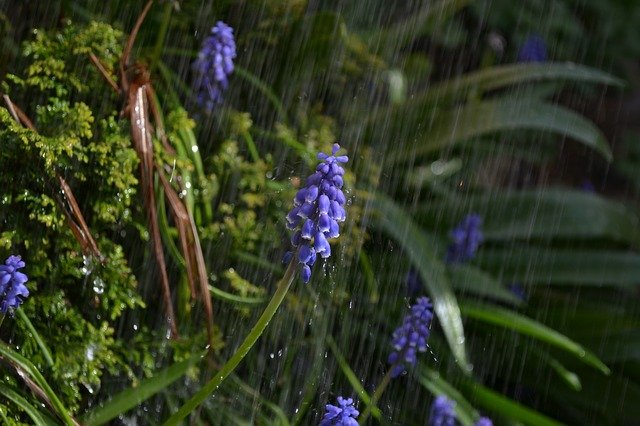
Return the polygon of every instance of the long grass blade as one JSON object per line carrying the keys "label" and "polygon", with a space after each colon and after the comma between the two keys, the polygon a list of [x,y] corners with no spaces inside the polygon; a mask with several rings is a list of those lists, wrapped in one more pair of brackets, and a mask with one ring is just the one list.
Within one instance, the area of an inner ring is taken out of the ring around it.
{"label": "long grass blade", "polygon": [[151,377],[142,381],[138,386],[128,388],[113,397],[104,404],[88,412],[82,417],[83,423],[87,426],[96,426],[104,424],[135,407],[154,395],[159,392],[165,389],[181,377],[184,376],[191,367],[204,357],[205,352],[197,351],[194,355],[183,361],[174,364]]}
{"label": "long grass blade", "polygon": [[56,424],[53,419],[50,418],[41,413],[37,408],[32,405],[23,397],[13,389],[0,382],[0,395],[2,395],[6,398],[14,403],[26,413],[36,426],[51,426]]}
{"label": "long grass blade", "polygon": [[0,340],[0,357],[12,365],[22,379],[34,392],[37,395],[46,402],[63,421],[67,426],[78,426],[79,424],[71,415],[68,409],[67,409],[37,368],[27,359],[20,354],[16,352]]}
{"label": "long grass blade", "polygon": [[538,322],[512,311],[495,306],[466,303],[461,305],[461,309],[463,314],[474,319],[516,331],[548,343],[572,354],[583,362],[596,368],[606,375],[610,374],[610,369],[595,355],[583,347],[566,336]]}

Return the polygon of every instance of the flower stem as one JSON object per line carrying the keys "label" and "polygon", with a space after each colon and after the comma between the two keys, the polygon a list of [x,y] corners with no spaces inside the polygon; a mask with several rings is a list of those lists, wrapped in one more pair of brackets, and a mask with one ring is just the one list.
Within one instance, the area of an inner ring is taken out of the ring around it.
{"label": "flower stem", "polygon": [[391,381],[392,377],[393,368],[390,368],[383,378],[381,382],[377,387],[373,395],[372,395],[370,403],[362,414],[361,418],[359,420],[359,424],[364,425],[370,414],[373,407],[377,407],[377,404],[382,395]]}
{"label": "flower stem", "polygon": [[25,325],[29,331],[36,342],[42,353],[49,367],[53,367],[54,363],[51,353],[46,344],[37,331],[34,327],[27,315],[26,315],[22,309],[17,309],[16,312],[18,316]]}
{"label": "flower stem", "polygon": [[294,256],[287,269],[282,279],[278,282],[276,290],[271,300],[258,320],[245,339],[233,355],[222,367],[209,382],[208,382],[189,400],[176,412],[164,422],[164,426],[171,426],[179,424],[181,420],[188,416],[191,412],[215,391],[218,389],[221,384],[235,369],[247,354],[266,328],[272,318],[284,299],[294,278],[297,262],[296,256]]}

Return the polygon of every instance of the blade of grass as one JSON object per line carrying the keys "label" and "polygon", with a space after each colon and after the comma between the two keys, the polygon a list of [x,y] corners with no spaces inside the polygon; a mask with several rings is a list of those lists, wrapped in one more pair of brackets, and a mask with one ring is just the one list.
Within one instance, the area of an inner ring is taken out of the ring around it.
{"label": "blade of grass", "polygon": [[600,70],[568,62],[562,63],[546,63],[528,63],[510,64],[483,69],[475,72],[466,74],[457,78],[450,79],[434,86],[422,96],[419,95],[408,101],[409,103],[438,102],[448,99],[455,98],[456,95],[465,96],[473,89],[483,91],[489,91],[508,86],[543,80],[566,80],[608,85],[623,86],[624,81]]}
{"label": "blade of grass", "polygon": [[442,378],[438,372],[428,368],[419,368],[417,376],[418,380],[422,386],[429,390],[434,396],[443,395],[456,402],[455,408],[457,419],[465,426],[472,426],[480,415],[458,390],[453,386]]}
{"label": "blade of grass", "polygon": [[574,341],[552,329],[536,321],[512,311],[495,306],[465,303],[461,305],[462,313],[471,318],[491,324],[510,329],[535,338],[557,347],[572,354],[585,363],[599,370],[605,375],[609,375],[611,371],[599,358]]}
{"label": "blade of grass", "polygon": [[209,285],[209,290],[212,296],[222,300],[234,303],[248,304],[253,305],[267,303],[267,298],[261,297],[256,297],[254,298],[238,296],[231,293],[226,292],[211,285]]}
{"label": "blade of grass", "polygon": [[40,335],[34,327],[27,315],[26,315],[22,309],[17,309],[16,313],[19,318],[25,325],[29,331],[36,342],[42,353],[49,367],[53,367],[54,363],[51,353],[46,344]]}
{"label": "blade of grass", "polygon": [[197,352],[188,359],[174,364],[151,377],[142,381],[138,386],[128,388],[113,397],[104,404],[91,410],[81,418],[86,426],[95,426],[104,424],[134,408],[155,394],[165,389],[181,377],[185,375],[191,366],[195,364],[204,357],[206,352]]}
{"label": "blade of grass", "polygon": [[343,373],[355,391],[361,401],[368,406],[369,406],[372,416],[378,420],[381,418],[381,411],[377,406],[373,405],[371,398],[362,385],[337,346],[334,339],[329,334],[326,339],[327,344],[333,353]]}
{"label": "blade of grass", "polygon": [[53,419],[47,417],[20,395],[13,389],[0,382],[0,394],[13,402],[29,416],[36,426],[51,426],[56,424]]}
{"label": "blade of grass", "polygon": [[514,421],[521,422],[526,425],[537,426],[562,426],[562,423],[556,421],[540,413],[514,401],[477,383],[468,382],[462,385],[468,394],[472,395],[476,402],[486,409],[499,414]]}
{"label": "blade of grass", "polygon": [[77,426],[78,424],[74,419],[48,383],[36,367],[28,360],[8,346],[5,342],[0,341],[0,355],[17,368],[20,374],[25,374],[41,389],[43,396],[47,397],[47,402],[51,405],[60,418],[69,426]]}
{"label": "blade of grass", "polygon": [[285,297],[293,280],[297,262],[294,254],[294,258],[290,263],[283,277],[278,283],[276,291],[259,319],[240,346],[231,357],[214,376],[211,380],[206,383],[194,396],[181,406],[179,410],[167,419],[164,424],[166,426],[177,425],[214,392],[217,390],[220,385],[235,369],[244,358],[264,331],[275,313]]}
{"label": "blade of grass", "polygon": [[612,161],[612,153],[602,132],[589,120],[567,108],[533,99],[519,99],[506,98],[467,104],[448,111],[436,113],[433,119],[434,125],[420,143],[415,144],[413,149],[398,150],[392,161],[414,160],[416,156],[426,155],[484,134],[517,129],[525,129],[552,132],[574,139],[601,154],[606,161]]}

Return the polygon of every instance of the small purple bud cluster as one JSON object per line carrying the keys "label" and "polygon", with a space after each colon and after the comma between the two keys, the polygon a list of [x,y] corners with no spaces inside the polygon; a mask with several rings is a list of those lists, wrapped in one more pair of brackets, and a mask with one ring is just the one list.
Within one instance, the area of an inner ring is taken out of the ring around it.
{"label": "small purple bud cluster", "polygon": [[433,318],[433,307],[431,301],[426,297],[420,297],[412,307],[411,305],[411,311],[404,317],[403,324],[394,331],[392,341],[392,345],[394,350],[389,356],[388,361],[392,366],[392,377],[397,377],[406,371],[406,364],[411,365],[416,365],[418,352],[426,352],[428,346],[427,342],[430,335],[430,331],[429,327]]}
{"label": "small purple bud cluster", "polygon": [[354,407],[352,398],[346,399],[342,397],[338,397],[337,400],[338,405],[336,406],[329,404],[325,405],[326,411],[320,423],[320,426],[357,426],[358,424],[356,419],[360,412]]}
{"label": "small purple bud cluster", "polygon": [[486,417],[480,417],[476,423],[475,422],[474,426],[493,426],[492,420]]}
{"label": "small purple bud cluster", "polygon": [[532,34],[527,37],[521,47],[518,53],[518,62],[545,62],[547,59],[547,47],[543,38],[538,34]]}
{"label": "small purple bud cluster", "polygon": [[471,214],[466,216],[460,224],[456,228],[451,231],[450,235],[453,241],[448,249],[446,261],[449,263],[461,263],[466,262],[474,258],[477,251],[480,245],[485,239],[481,230],[482,220],[480,216],[476,214]]}
{"label": "small purple bud cluster", "polygon": [[0,265],[0,312],[4,314],[19,307],[23,300],[22,299],[28,297],[29,292],[24,283],[28,281],[28,277],[17,270],[25,267],[25,262],[21,260],[20,256],[11,255],[7,258],[4,265]]}
{"label": "small purple bud cluster", "polygon": [[[427,425],[430,426],[456,426],[455,401],[449,399],[445,396],[441,395],[435,398],[431,406],[429,419]],[[480,417],[473,426],[493,426],[492,421],[486,417]]]}
{"label": "small purple bud cluster", "polygon": [[339,164],[348,162],[348,156],[335,156],[340,149],[340,144],[334,144],[331,155],[320,152],[317,157],[321,162],[314,173],[306,179],[306,186],[298,191],[294,199],[294,207],[286,216],[288,229],[295,230],[291,240],[293,246],[299,247],[297,259],[302,265],[300,276],[306,284],[311,278],[311,268],[314,264],[318,254],[323,258],[327,258],[332,254],[328,239],[339,237],[339,227],[338,223],[346,220],[346,213],[344,207],[346,199],[342,191],[344,170]]}
{"label": "small purple bud cluster", "polygon": [[236,46],[233,33],[233,29],[222,21],[218,21],[211,30],[211,35],[204,40],[200,51],[192,66],[196,75],[194,88],[197,94],[197,100],[199,105],[205,107],[206,111],[211,111],[215,105],[222,101],[222,95],[228,86],[228,76],[234,71],[234,65],[233,61],[236,56]]}
{"label": "small purple bud cluster", "polygon": [[427,425],[430,426],[454,426],[456,418],[454,409],[455,405],[455,402],[442,395],[436,397],[431,406],[429,419]]}

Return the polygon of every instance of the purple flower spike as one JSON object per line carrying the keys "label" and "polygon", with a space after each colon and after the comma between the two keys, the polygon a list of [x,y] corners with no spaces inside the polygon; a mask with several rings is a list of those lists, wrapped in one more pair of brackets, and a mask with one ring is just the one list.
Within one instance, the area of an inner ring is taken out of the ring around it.
{"label": "purple flower spike", "polygon": [[316,168],[315,172],[307,178],[306,185],[298,191],[294,199],[294,207],[287,215],[287,227],[295,232],[292,244],[299,248],[298,260],[302,264],[301,275],[303,282],[307,283],[310,279],[312,267],[317,255],[327,259],[331,254],[331,249],[328,239],[339,237],[339,227],[338,222],[346,221],[346,213],[344,207],[347,199],[342,191],[344,169],[336,164],[340,162],[345,163],[349,160],[347,156],[336,157],[335,155],[340,149],[339,144],[333,144],[332,155],[320,152],[317,157],[321,161]]}
{"label": "purple flower spike", "polygon": [[430,426],[455,426],[455,413],[454,409],[455,405],[454,401],[450,400],[444,396],[438,396],[433,402],[431,407],[429,419],[427,425]]}
{"label": "purple flower spike", "polygon": [[463,263],[473,259],[480,245],[485,240],[481,230],[482,220],[480,216],[476,214],[469,214],[463,220],[450,234],[452,241],[451,245],[449,246],[446,259],[448,263]]}
{"label": "purple flower spike", "polygon": [[388,361],[392,366],[392,377],[397,377],[405,372],[407,365],[415,365],[417,358],[416,356],[418,352],[426,352],[428,346],[427,342],[430,335],[430,331],[429,327],[433,318],[433,307],[428,297],[420,297],[412,307],[410,312],[404,317],[403,324],[395,330],[392,336],[392,345],[394,350],[389,356]]}
{"label": "purple flower spike", "polygon": [[346,399],[342,397],[338,397],[337,400],[338,405],[336,406],[329,404],[326,405],[326,411],[321,421],[319,426],[358,426],[357,418],[360,412],[354,407],[352,398]]}
{"label": "purple flower spike", "polygon": [[17,270],[25,267],[25,262],[21,260],[20,256],[11,255],[6,260],[4,265],[0,265],[0,312],[3,314],[10,313],[22,303],[24,298],[29,297],[29,292],[24,283],[28,282],[28,277],[23,273]]}
{"label": "purple flower spike", "polygon": [[236,46],[232,28],[223,22],[219,20],[211,30],[211,34],[204,40],[200,51],[197,58],[192,65],[195,75],[194,91],[196,92],[197,100],[199,105],[205,107],[206,111],[211,111],[215,105],[222,101],[222,95],[228,86],[228,76],[234,71],[234,65],[233,61],[236,56]]}

